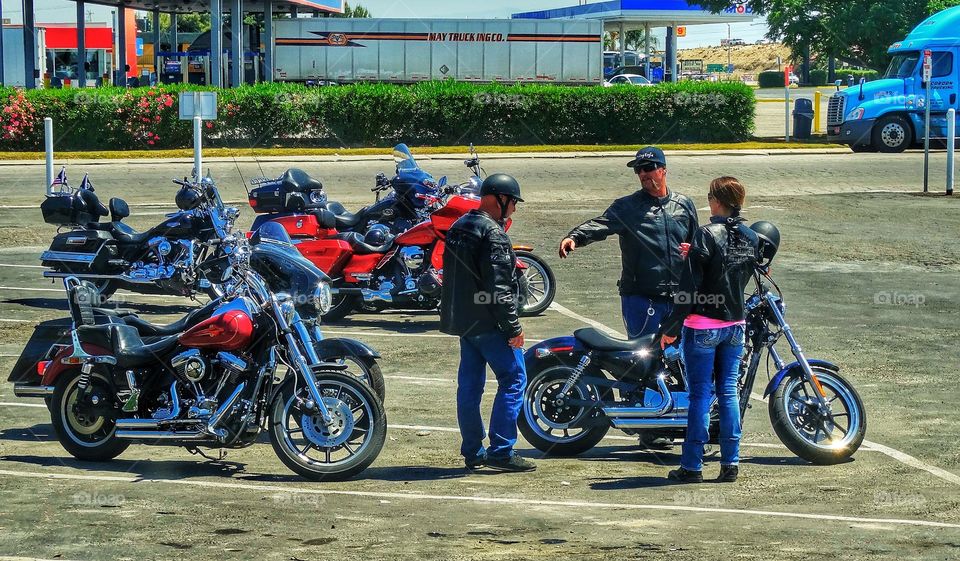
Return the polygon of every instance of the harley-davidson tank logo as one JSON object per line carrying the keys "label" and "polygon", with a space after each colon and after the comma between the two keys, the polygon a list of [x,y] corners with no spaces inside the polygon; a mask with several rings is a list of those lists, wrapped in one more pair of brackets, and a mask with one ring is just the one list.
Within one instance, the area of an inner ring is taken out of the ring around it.
{"label": "harley-davidson tank logo", "polygon": [[344,46],[348,44],[348,40],[346,35],[342,33],[331,33],[328,37],[329,43],[334,46]]}

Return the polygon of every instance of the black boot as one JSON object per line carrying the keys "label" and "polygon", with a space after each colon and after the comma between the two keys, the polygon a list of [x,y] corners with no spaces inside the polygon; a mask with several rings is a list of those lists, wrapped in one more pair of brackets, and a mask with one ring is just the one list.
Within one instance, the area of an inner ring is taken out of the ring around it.
{"label": "black boot", "polygon": [[516,454],[513,454],[507,458],[497,459],[499,458],[487,458],[486,462],[486,466],[499,470],[507,472],[524,472],[533,471],[537,468],[535,464],[523,458]]}
{"label": "black boot", "polygon": [[678,469],[670,471],[668,475],[668,479],[682,483],[702,483],[703,481],[702,471],[694,471],[688,470],[680,466]]}
{"label": "black boot", "polygon": [[718,482],[735,482],[738,477],[738,465],[721,465],[720,472],[716,480]]}

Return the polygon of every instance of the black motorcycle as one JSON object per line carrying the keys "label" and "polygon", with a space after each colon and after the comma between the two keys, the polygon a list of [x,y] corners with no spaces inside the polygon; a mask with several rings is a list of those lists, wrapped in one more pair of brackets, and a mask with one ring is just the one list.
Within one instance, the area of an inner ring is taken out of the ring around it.
{"label": "black motorcycle", "polygon": [[[576,330],[572,336],[560,337],[541,342],[524,353],[529,378],[518,426],[526,439],[545,454],[575,455],[593,448],[612,427],[633,434],[682,438],[685,434],[689,404],[687,381],[675,346],[661,351],[655,334],[630,340],[614,339],[593,328]],[[796,455],[815,464],[835,464],[849,459],[861,445],[866,432],[866,415],[862,400],[854,388],[838,372],[840,367],[823,360],[806,358],[785,319],[782,293],[769,275],[769,261],[755,270],[755,291],[746,303],[746,344],[738,381],[741,420],[748,407],[764,349],[778,370],[767,385],[762,397],[769,398],[768,410],[774,430],[783,443]],[[773,346],[783,336],[796,360],[787,364]],[[718,432],[716,407],[714,402],[710,435],[715,440]]]}
{"label": "black motorcycle", "polygon": [[[258,274],[270,291],[288,297],[298,312],[300,320],[292,325],[300,340],[305,342],[304,351],[310,364],[335,364],[344,371],[369,385],[381,401],[385,398],[385,382],[378,360],[382,357],[374,348],[354,339],[324,337],[319,318],[330,309],[332,298],[328,277],[298,252],[286,232],[276,224],[269,224],[250,237],[248,267]],[[45,383],[42,373],[51,360],[70,343],[70,319],[56,319],[38,324],[7,379],[14,384],[14,394],[20,397],[42,397],[48,400],[55,389],[48,379]],[[133,327],[144,341],[151,342],[182,332],[208,319],[221,304],[215,299],[206,305],[194,310],[179,320],[167,325],[154,324],[129,311],[95,305],[89,307],[94,325],[122,323]],[[221,278],[232,257],[228,254],[200,265],[204,274],[212,278]],[[228,232],[218,226],[219,235],[228,243],[234,243]]]}
{"label": "black motorcycle", "polygon": [[[173,181],[181,187],[175,197],[179,212],[168,215],[162,223],[145,232],[138,232],[121,221],[131,214],[127,203],[119,198],[110,198],[109,209],[100,202],[89,179],[86,175],[79,188],[72,191],[64,180],[59,191],[48,195],[41,205],[44,222],[68,229],[55,236],[48,250],[41,254],[41,264],[52,269],[43,273],[46,278],[65,278],[71,276],[93,283],[103,301],[120,288],[142,293],[192,296],[199,292],[216,298],[220,293],[217,285],[199,272],[198,265],[218,255],[219,240],[213,222],[219,218],[229,231],[239,214],[239,209],[224,207],[213,182],[209,177]],[[100,219],[109,215],[111,221],[102,223]]]}

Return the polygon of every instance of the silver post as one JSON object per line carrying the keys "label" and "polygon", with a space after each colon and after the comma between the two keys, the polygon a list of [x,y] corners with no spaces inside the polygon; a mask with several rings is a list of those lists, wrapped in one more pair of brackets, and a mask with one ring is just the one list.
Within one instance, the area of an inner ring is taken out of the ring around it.
{"label": "silver post", "polygon": [[48,195],[52,193],[52,188],[54,168],[53,159],[53,122],[51,117],[44,117],[44,124],[45,145],[46,163],[46,187]]}
{"label": "silver post", "polygon": [[954,164],[954,158],[956,139],[956,110],[952,108],[947,111],[947,158],[946,195],[953,195],[955,165]]}
{"label": "silver post", "polygon": [[196,176],[198,180],[202,177],[202,150],[201,146],[202,128],[202,120],[200,115],[199,106],[200,102],[198,94],[195,98],[196,113],[193,119],[194,143],[194,166],[196,170]]}
{"label": "silver post", "polygon": [[785,86],[785,142],[790,143],[790,97],[789,86]]}

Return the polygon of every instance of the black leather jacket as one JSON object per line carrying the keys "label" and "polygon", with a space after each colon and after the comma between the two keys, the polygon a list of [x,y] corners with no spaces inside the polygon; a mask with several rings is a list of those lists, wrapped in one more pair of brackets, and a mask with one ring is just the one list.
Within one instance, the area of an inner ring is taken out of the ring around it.
{"label": "black leather jacket", "polygon": [[456,221],[447,234],[443,262],[440,330],[445,333],[461,336],[477,335],[497,330],[509,339],[522,333],[518,313],[519,286],[515,278],[516,257],[509,238],[501,225],[485,212],[472,210]]}
{"label": "black leather jacket", "polygon": [[600,216],[588,221],[573,229],[567,236],[575,241],[578,247],[604,239],[613,234],[618,234],[621,251],[622,271],[618,286],[621,295],[640,295],[650,297],[670,297],[678,288],[684,264],[679,247],[681,243],[691,243],[698,226],[696,207],[689,198],[681,194],[668,191],[667,197],[657,198],[641,190],[628,196],[618,199]]}
{"label": "black leather jacket", "polygon": [[712,217],[710,224],[698,229],[689,252],[680,292],[676,295],[674,308],[662,324],[661,333],[676,337],[681,331],[684,319],[692,313],[724,321],[736,321],[745,319],[744,291],[755,269],[757,262],[758,239],[756,233],[745,225],[743,217]]}

